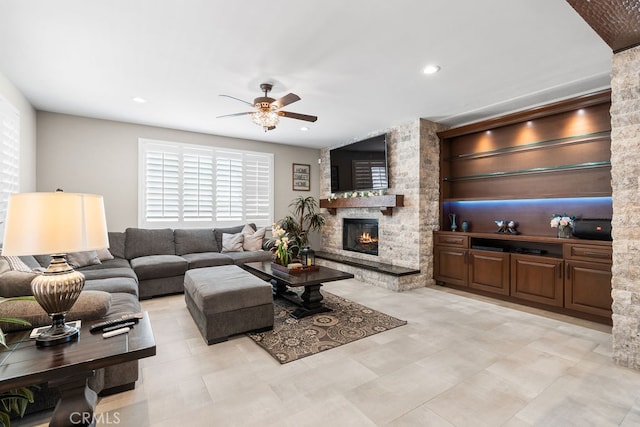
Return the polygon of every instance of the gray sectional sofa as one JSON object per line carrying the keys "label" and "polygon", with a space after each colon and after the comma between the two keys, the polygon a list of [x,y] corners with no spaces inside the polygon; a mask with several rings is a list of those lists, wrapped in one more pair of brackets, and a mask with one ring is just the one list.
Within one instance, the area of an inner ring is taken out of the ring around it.
{"label": "gray sectional sofa", "polygon": [[[91,305],[91,299],[108,294],[110,301],[105,305],[103,298],[94,303],[105,309],[97,315],[95,310],[68,314],[68,319],[73,320],[74,315],[85,322],[91,322],[141,310],[139,299],[184,292],[184,276],[187,269],[233,265],[272,259],[272,254],[267,250],[255,247],[255,238],[250,251],[236,245],[229,250],[223,238],[245,233],[251,234],[257,232],[254,223],[244,226],[213,229],[151,229],[129,228],[123,232],[109,232],[110,251],[99,251],[93,255],[76,257],[81,260],[74,267],[85,275],[83,306]],[[138,361],[107,368],[95,374],[90,387],[103,395],[122,391],[133,388],[138,377]],[[0,257],[0,297],[31,295],[30,283],[36,273],[11,269],[8,263]],[[25,313],[11,312],[9,304],[0,304],[0,317],[22,317],[32,321],[33,326],[40,326],[42,316],[29,316]],[[45,268],[50,260],[49,256],[19,257],[31,269]],[[5,331],[15,325],[1,324]],[[38,310],[42,311],[36,303],[32,302]]]}

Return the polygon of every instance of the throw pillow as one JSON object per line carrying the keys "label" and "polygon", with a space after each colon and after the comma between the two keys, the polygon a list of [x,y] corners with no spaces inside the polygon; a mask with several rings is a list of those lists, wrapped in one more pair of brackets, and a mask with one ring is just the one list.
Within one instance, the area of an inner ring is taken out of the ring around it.
{"label": "throw pillow", "polygon": [[69,265],[75,269],[86,266],[93,265],[102,264],[95,250],[90,250],[92,251],[87,251],[71,253],[67,254],[66,258]]}
{"label": "throw pillow", "polygon": [[109,250],[110,249],[105,248],[103,249],[99,249],[96,251],[98,257],[101,262],[114,259],[114,257]]}
{"label": "throw pillow", "polygon": [[[240,225],[238,226],[223,228],[214,228],[214,234],[215,238],[217,247],[221,250],[222,246],[222,235],[225,233],[229,234],[233,234],[242,233],[244,226]],[[256,228],[254,223],[247,224],[255,230]]]}
{"label": "throw pillow", "polygon": [[7,262],[9,265],[10,270],[14,271],[18,271],[31,273],[32,269],[27,266],[18,256],[3,256],[3,257]]}
{"label": "throw pillow", "polygon": [[243,228],[242,233],[244,237],[243,249],[246,251],[257,251],[262,249],[263,240],[266,232],[266,228],[261,228],[255,231],[253,228],[247,225]]}
{"label": "throw pillow", "polygon": [[222,253],[229,252],[243,252],[243,247],[244,235],[241,233],[235,234],[231,234],[223,233],[222,238]]}

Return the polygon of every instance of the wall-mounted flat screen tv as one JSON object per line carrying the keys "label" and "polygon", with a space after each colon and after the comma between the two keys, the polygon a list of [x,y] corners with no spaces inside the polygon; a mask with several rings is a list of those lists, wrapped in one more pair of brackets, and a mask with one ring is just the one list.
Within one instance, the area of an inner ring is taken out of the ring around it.
{"label": "wall-mounted flat screen tv", "polygon": [[366,190],[388,189],[387,147],[385,133],[371,138],[353,143],[334,149],[330,150],[331,176],[331,192],[368,191]]}

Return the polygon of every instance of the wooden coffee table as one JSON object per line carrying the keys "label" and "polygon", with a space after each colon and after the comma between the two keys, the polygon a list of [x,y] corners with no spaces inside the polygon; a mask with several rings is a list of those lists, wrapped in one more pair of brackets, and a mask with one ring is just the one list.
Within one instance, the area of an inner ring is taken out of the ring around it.
{"label": "wooden coffee table", "polygon": [[[290,274],[280,270],[272,269],[271,262],[267,261],[262,262],[246,263],[243,266],[250,272],[260,277],[269,279],[273,288],[274,297],[282,297],[300,306],[290,316],[297,319],[311,315],[331,311],[331,309],[322,304],[323,296],[320,290],[323,283],[327,282],[353,278],[353,274],[344,272],[326,267],[322,266],[318,266],[318,270],[300,273]],[[298,287],[304,287],[303,293],[298,297],[298,293],[290,291],[288,288],[296,288]]]}
{"label": "wooden coffee table", "polygon": [[95,424],[94,413],[97,395],[87,387],[87,379],[94,374],[94,370],[156,355],[156,346],[148,315],[145,311],[141,320],[133,327],[129,333],[105,339],[100,332],[93,335],[90,331],[91,321],[83,322],[78,340],[49,347],[37,347],[34,340],[29,338],[30,331],[16,332],[7,334],[7,348],[0,351],[0,393],[14,388],[30,386],[47,382],[52,386],[58,387],[61,393],[61,397],[51,419],[50,426],[91,426]]}

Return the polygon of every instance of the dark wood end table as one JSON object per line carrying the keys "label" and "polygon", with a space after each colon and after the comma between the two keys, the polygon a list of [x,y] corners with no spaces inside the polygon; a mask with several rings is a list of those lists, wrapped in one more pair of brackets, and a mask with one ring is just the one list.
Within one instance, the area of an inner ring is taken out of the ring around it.
{"label": "dark wood end table", "polygon": [[95,424],[94,413],[97,396],[87,385],[87,379],[92,376],[95,370],[156,355],[156,345],[148,315],[145,311],[141,320],[127,333],[104,339],[101,333],[90,333],[91,321],[83,322],[78,340],[49,347],[37,347],[35,341],[29,338],[30,331],[24,331],[7,334],[7,349],[0,351],[0,392],[47,382],[60,389],[61,397],[51,419],[50,426],[91,426]]}
{"label": "dark wood end table", "polygon": [[[254,273],[259,277],[265,277],[269,278],[273,288],[274,297],[282,297],[300,306],[290,316],[297,319],[311,315],[331,311],[331,309],[325,306],[322,302],[324,297],[320,291],[323,282],[327,282],[353,278],[353,274],[344,272],[326,267],[320,265],[317,271],[312,271],[300,273],[290,274],[280,270],[272,269],[270,260],[261,262],[245,263],[244,265],[248,272]],[[297,287],[304,287],[303,293],[298,297],[297,293],[291,291],[287,288],[295,288]]]}

